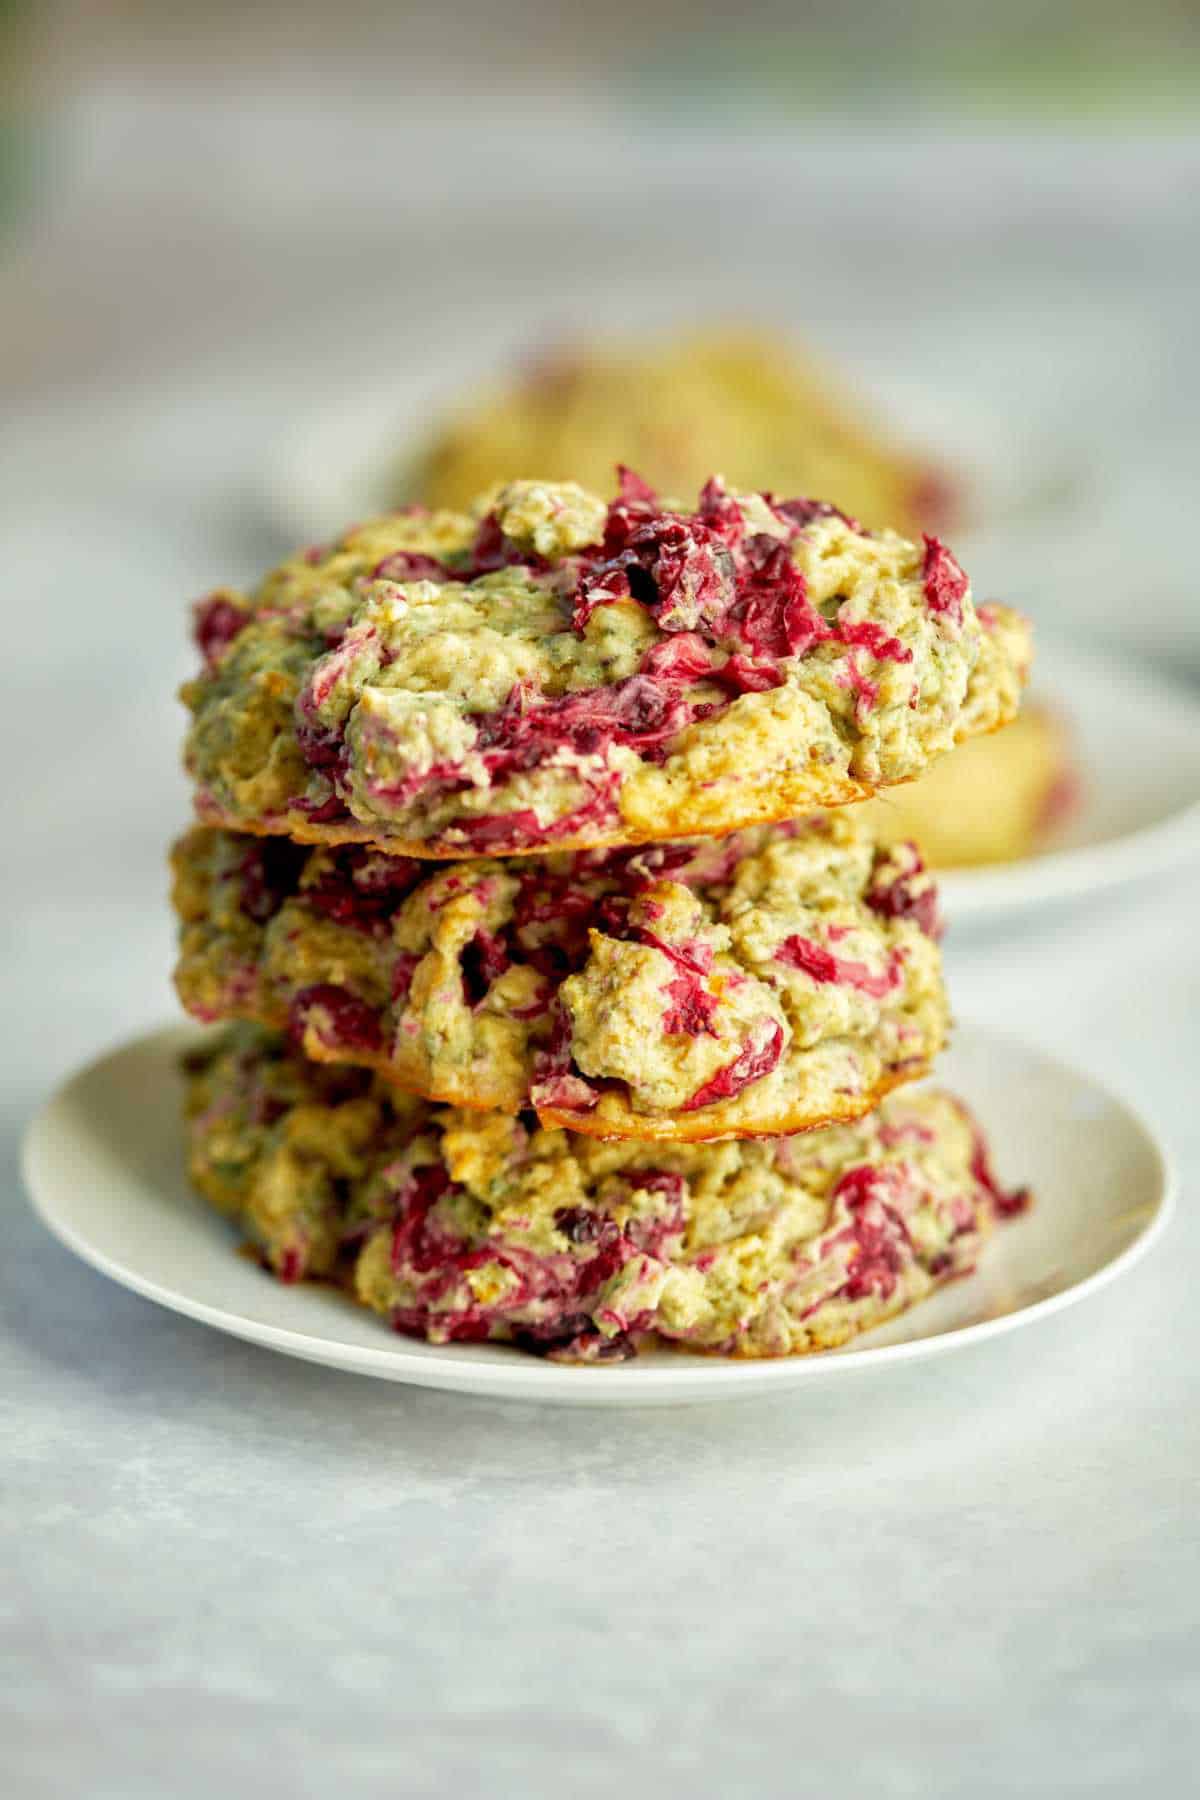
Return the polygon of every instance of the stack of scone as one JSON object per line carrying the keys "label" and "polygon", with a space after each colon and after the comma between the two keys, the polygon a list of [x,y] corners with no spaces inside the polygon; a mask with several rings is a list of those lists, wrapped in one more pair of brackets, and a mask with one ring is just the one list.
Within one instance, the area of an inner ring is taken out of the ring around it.
{"label": "stack of scone", "polygon": [[782,1355],[835,1345],[970,1267],[994,1218],[1019,1202],[997,1188],[979,1130],[960,1100],[905,1085],[926,1074],[948,1031],[934,885],[912,845],[877,843],[853,803],[916,776],[955,744],[1012,718],[1030,657],[1025,623],[1004,608],[974,608],[966,578],[943,543],[867,532],[832,506],[705,487],[694,511],[676,509],[627,472],[611,505],[571,483],[513,482],[472,511],[400,511],[285,563],[252,596],[220,591],[197,609],[203,671],[184,692],[193,717],[186,754],[202,823],[174,851],[181,999],[197,1018],[243,1021],[189,1063],[190,1172],[202,1193],[239,1221],[280,1277],[338,1280],[400,1331],[437,1342],[492,1339],[576,1361],[628,1356],[647,1341],[739,1355]]}

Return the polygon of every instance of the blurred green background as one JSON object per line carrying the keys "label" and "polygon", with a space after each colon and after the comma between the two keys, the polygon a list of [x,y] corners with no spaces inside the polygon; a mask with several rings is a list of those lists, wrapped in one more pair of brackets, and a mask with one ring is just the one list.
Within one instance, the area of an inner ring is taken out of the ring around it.
{"label": "blurred green background", "polygon": [[819,110],[903,114],[915,108],[959,114],[1024,113],[1033,116],[1179,116],[1196,103],[1200,10],[1189,0],[1042,0],[1008,0],[1002,8],[983,0],[840,0],[747,0],[735,9],[703,0],[609,0],[602,6],[563,5],[557,0],[402,0],[389,6],[377,0],[257,0],[2,0],[6,104],[11,112],[43,106],[57,90],[111,73],[221,78],[251,69],[268,82],[281,61],[312,59],[331,75],[387,60],[398,91],[432,82],[444,84],[449,102],[478,86],[559,84],[581,92],[595,88],[637,107],[741,118]]}

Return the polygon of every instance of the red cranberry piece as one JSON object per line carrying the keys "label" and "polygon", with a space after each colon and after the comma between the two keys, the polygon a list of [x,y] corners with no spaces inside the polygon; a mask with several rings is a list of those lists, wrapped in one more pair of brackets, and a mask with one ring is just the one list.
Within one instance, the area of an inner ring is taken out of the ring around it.
{"label": "red cranberry piece", "polygon": [[784,940],[775,951],[774,960],[798,969],[819,983],[850,986],[874,998],[882,998],[894,991],[901,981],[901,952],[895,951],[890,955],[886,969],[879,975],[873,974],[866,965],[854,959],[840,958],[822,946],[798,934],[793,934]]}
{"label": "red cranberry piece", "polygon": [[684,1178],[677,1172],[661,1170],[639,1170],[626,1170],[623,1178],[630,1189],[639,1189],[659,1193],[677,1210],[682,1207],[685,1189]]}
{"label": "red cranberry piece", "polygon": [[1014,1217],[1028,1210],[1032,1203],[1032,1191],[1027,1187],[1004,1189],[1000,1184],[992,1167],[988,1145],[981,1129],[974,1125],[974,1141],[971,1168],[973,1177],[986,1193],[996,1216],[1000,1218]]}
{"label": "red cranberry piece", "polygon": [[481,928],[463,948],[460,954],[463,992],[467,1004],[473,1009],[482,1003],[494,982],[508,969],[511,960],[504,944],[498,937]]}
{"label": "red cranberry piece", "polygon": [[728,658],[725,664],[714,673],[716,679],[736,693],[767,692],[781,685],[786,677],[775,663],[757,663],[740,651]]}
{"label": "red cranberry piece", "polygon": [[774,953],[774,959],[807,974],[815,981],[825,984],[836,984],[839,980],[839,961],[830,951],[799,935],[792,935],[783,941]]}
{"label": "red cranberry piece", "polygon": [[239,885],[238,898],[241,911],[257,923],[264,924],[278,911],[287,895],[294,891],[304,856],[303,849],[282,839],[266,838],[247,842],[237,872]]}
{"label": "red cranberry piece", "polygon": [[532,809],[526,808],[502,814],[489,814],[456,823],[455,831],[460,833],[469,849],[481,853],[509,849],[526,842],[533,841],[542,834],[537,815]]}
{"label": "red cranberry piece", "polygon": [[698,634],[680,633],[654,645],[645,653],[639,672],[662,682],[679,682],[685,684],[708,677],[712,672],[712,659],[710,649]]}
{"label": "red cranberry piece", "polygon": [[529,704],[525,692],[515,687],[502,708],[476,719],[479,747],[484,750],[493,777],[536,766],[545,755],[567,744],[584,753],[601,751],[614,741],[642,749],[658,746],[681,731],[693,715],[678,689],[639,673],[610,686],[573,693],[541,704]]}
{"label": "red cranberry piece", "polygon": [[602,559],[608,560],[618,557],[626,549],[635,530],[661,512],[657,495],[641,478],[622,468],[620,472],[620,492],[609,506],[603,543],[600,554]]}
{"label": "red cranberry piece", "polygon": [[215,668],[227,647],[249,622],[252,614],[218,594],[199,601],[193,611],[193,637],[209,668]]}
{"label": "red cranberry piece", "polygon": [[618,502],[626,504],[641,504],[656,505],[658,498],[656,491],[641,477],[626,465],[617,464],[618,484]]}
{"label": "red cranberry piece", "polygon": [[470,579],[506,567],[517,565],[536,570],[546,570],[549,566],[545,559],[531,551],[524,551],[505,537],[495,512],[489,512],[481,522],[468,559],[468,565],[460,577]]}
{"label": "red cranberry piece", "polygon": [[911,843],[893,850],[891,862],[904,855],[909,865],[887,879],[887,859],[874,872],[864,895],[866,906],[883,918],[911,918],[926,935],[936,940],[941,936],[942,928],[937,887],[925,879],[925,867],[916,846]]}
{"label": "red cranberry piece", "polygon": [[452,581],[456,579],[454,572],[445,564],[432,556],[413,550],[402,549],[394,552],[379,563],[373,571],[373,577],[401,582],[425,579],[436,582]]}
{"label": "red cranberry piece", "polygon": [[774,1069],[783,1054],[784,1038],[782,1027],[774,1020],[765,1020],[753,1029],[737,1058],[718,1072],[697,1090],[685,1104],[682,1111],[691,1111],[735,1096],[751,1083],[763,1077]]}
{"label": "red cranberry piece", "polygon": [[413,977],[422,958],[418,953],[400,952],[395,955],[392,966],[391,997],[393,1005],[398,1005],[407,1000]]}
{"label": "red cranberry piece", "polygon": [[705,990],[697,978],[689,974],[682,974],[666,985],[666,992],[673,1004],[662,1020],[665,1035],[717,1036],[714,1021],[718,1005],[717,998]]}
{"label": "red cranberry piece", "polygon": [[571,1027],[565,1008],[556,999],[551,1008],[551,1034],[548,1044],[535,1055],[530,1092],[538,1109],[551,1109],[572,1112],[590,1112],[599,1103],[600,1094],[581,1075],[573,1062],[570,1049]]}
{"label": "red cranberry piece", "polygon": [[744,539],[746,528],[742,512],[719,477],[713,476],[706,482],[700,493],[697,510],[707,528],[718,535],[731,548],[735,547]]}
{"label": "red cranberry piece", "polygon": [[409,1169],[395,1195],[396,1214],[391,1247],[391,1265],[394,1275],[406,1269],[426,1274],[460,1259],[463,1253],[461,1242],[430,1224],[429,1215],[439,1199],[450,1190],[452,1184],[443,1163],[433,1163]]}
{"label": "red cranberry piece", "polygon": [[554,1215],[555,1227],[575,1245],[593,1244],[616,1232],[615,1222],[606,1215],[599,1214],[585,1207],[576,1206],[557,1209]]}
{"label": "red cranberry piece", "polygon": [[513,1327],[512,1342],[531,1354],[553,1357],[557,1360],[575,1360],[591,1362],[629,1361],[636,1353],[636,1347],[626,1332],[607,1338],[596,1329],[590,1316],[580,1312],[537,1324]]}
{"label": "red cranberry piece", "polygon": [[336,793],[330,793],[326,798],[319,800],[311,800],[301,797],[292,802],[294,809],[302,814],[312,823],[328,823],[348,816],[345,805]]}
{"label": "red cranberry piece", "polygon": [[542,973],[554,979],[579,967],[587,953],[589,925],[593,916],[594,896],[584,888],[574,886],[566,879],[536,870],[521,871],[519,889],[514,903],[511,929],[524,959]]}
{"label": "red cranberry piece", "polygon": [[556,1349],[562,1349],[582,1338],[588,1338],[596,1332],[593,1322],[588,1313],[576,1312],[538,1322],[523,1324],[513,1329],[513,1340],[518,1346],[535,1354],[545,1355]]}
{"label": "red cranberry piece", "polygon": [[808,498],[777,499],[766,493],[763,497],[775,513],[783,518],[799,532],[818,519],[834,517],[839,518],[852,530],[863,534],[863,528],[859,521],[830,502],[813,500]]}
{"label": "red cranberry piece", "polygon": [[830,627],[808,600],[805,580],[786,545],[766,535],[757,535],[747,543],[735,614],[737,632],[754,655],[762,660],[800,655],[831,635]]}
{"label": "red cranberry piece", "polygon": [[934,614],[948,617],[955,625],[962,625],[962,603],[969,586],[968,578],[948,548],[935,536],[923,534],[924,551],[923,568],[923,587],[927,605]]}
{"label": "red cranberry piece", "polygon": [[846,1172],[835,1188],[835,1197],[844,1200],[853,1218],[853,1232],[858,1251],[849,1277],[841,1292],[849,1299],[859,1299],[874,1295],[887,1299],[894,1291],[901,1271],[911,1251],[911,1241],[902,1216],[885,1200],[886,1188],[877,1170],[867,1164]]}
{"label": "red cranberry piece", "polygon": [[577,587],[573,617],[577,629],[581,629],[598,604],[631,596],[653,612],[661,628],[668,631],[716,630],[735,597],[735,564],[724,534],[729,532],[728,518],[714,506],[713,525],[703,519],[654,510],[649,499],[631,491],[610,506],[602,555],[604,560],[586,567]]}
{"label": "red cranberry piece", "polygon": [[689,632],[699,628],[716,634],[736,595],[734,561],[727,546],[716,534],[697,521],[662,515],[641,525],[631,536],[630,547],[653,584],[646,602],[663,630]]}
{"label": "red cranberry piece", "polygon": [[640,942],[657,950],[685,973],[703,976],[711,972],[714,961],[714,951],[711,945],[699,940],[689,940],[682,944],[671,944],[645,928],[640,928],[638,934]]}
{"label": "red cranberry piece", "polygon": [[839,642],[850,647],[863,647],[878,660],[890,660],[900,662],[910,662],[914,659],[912,649],[890,634],[874,620],[837,622],[833,628],[833,634]]}
{"label": "red cranberry piece", "polygon": [[603,565],[598,570],[580,575],[572,606],[571,623],[577,633],[582,634],[589,620],[598,607],[633,597],[628,570],[622,563]]}
{"label": "red cranberry piece", "polygon": [[297,743],[305,760],[310,767],[338,772],[345,766],[345,747],[340,731],[313,724],[301,717],[297,721],[295,733]]}
{"label": "red cranberry piece", "polygon": [[289,1015],[289,1033],[298,1046],[302,1046],[306,1032],[311,1029],[328,1049],[376,1052],[383,1046],[379,1016],[375,1009],[344,987],[329,983],[313,985],[299,991],[292,1000]]}
{"label": "red cranberry piece", "polygon": [[304,899],[320,914],[338,924],[368,932],[379,931],[423,875],[423,866],[417,859],[397,857],[356,849],[339,851],[336,863],[328,868],[320,880],[304,890]]}
{"label": "red cranberry piece", "polygon": [[278,1279],[285,1284],[296,1284],[304,1274],[305,1261],[303,1251],[296,1245],[286,1247],[278,1264]]}
{"label": "red cranberry piece", "polygon": [[471,572],[477,574],[504,566],[508,545],[494,511],[488,513],[481,522],[470,554]]}
{"label": "red cranberry piece", "polygon": [[394,1308],[390,1316],[391,1328],[400,1334],[420,1339],[428,1339],[435,1316],[439,1334],[449,1341],[468,1342],[486,1342],[491,1336],[491,1320],[484,1314],[449,1315],[433,1313],[430,1309],[422,1307]]}

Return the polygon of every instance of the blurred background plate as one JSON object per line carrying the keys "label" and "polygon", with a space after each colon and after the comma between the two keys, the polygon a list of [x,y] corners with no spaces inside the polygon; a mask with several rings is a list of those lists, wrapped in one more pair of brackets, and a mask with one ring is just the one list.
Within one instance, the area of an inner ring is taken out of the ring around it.
{"label": "blurred background plate", "polygon": [[656,285],[642,277],[611,288],[593,277],[579,284],[568,273],[555,286],[552,300],[476,310],[458,299],[414,327],[379,329],[364,342],[360,322],[330,323],[330,338],[354,343],[353,359],[323,393],[320,376],[306,382],[302,399],[265,453],[259,485],[264,521],[288,547],[320,540],[365,515],[390,509],[436,429],[471,405],[475,396],[559,348],[661,345],[673,334],[747,324],[773,333],[818,368],[850,412],[896,443],[952,471],[962,490],[963,521],[950,533],[963,557],[1013,533],[1062,529],[1076,517],[1098,481],[1086,441],[1074,430],[1072,410],[1044,390],[1033,400],[1020,381],[1019,359],[997,348],[980,368],[975,323],[944,320],[934,343],[914,321],[892,317],[885,332],[864,322],[857,333],[813,287],[808,316],[771,307],[771,280],[742,271],[733,282],[709,271],[703,287],[703,313],[681,312],[677,274]]}
{"label": "blurred background plate", "polygon": [[1083,650],[1039,637],[1034,693],[1064,717],[1077,770],[1077,789],[1063,826],[1051,835],[1041,853],[1010,864],[947,870],[939,877],[945,914],[951,927],[997,926],[1054,903],[1089,900],[1131,882],[1160,880],[1200,857],[1200,693],[1134,661]]}

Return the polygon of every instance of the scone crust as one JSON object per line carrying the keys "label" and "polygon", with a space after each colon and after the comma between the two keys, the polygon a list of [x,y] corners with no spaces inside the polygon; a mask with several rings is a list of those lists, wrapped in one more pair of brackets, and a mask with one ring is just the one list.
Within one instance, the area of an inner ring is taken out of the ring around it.
{"label": "scone crust", "polygon": [[533,1106],[545,1123],[600,1137],[682,1142],[807,1130],[868,1113],[890,1088],[923,1074],[946,1037],[948,1013],[941,971],[936,890],[911,845],[880,849],[852,813],[835,813],[713,840],[618,852],[560,853],[538,862],[493,858],[442,866],[353,850],[314,850],[196,827],[175,847],[174,896],[182,927],[175,984],[187,1009],[204,1020],[243,1018],[283,1027],[313,1060],[360,1064],[438,1103],[511,1112]]}

